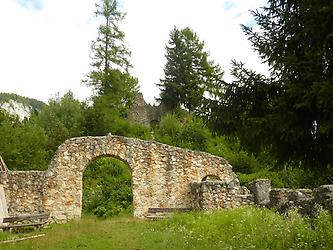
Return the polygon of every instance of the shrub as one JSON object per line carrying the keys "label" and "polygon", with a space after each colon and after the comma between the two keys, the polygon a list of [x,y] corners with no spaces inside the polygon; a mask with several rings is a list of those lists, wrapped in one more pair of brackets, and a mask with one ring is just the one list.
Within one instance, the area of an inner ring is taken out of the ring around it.
{"label": "shrub", "polygon": [[92,213],[100,217],[108,217],[131,211],[132,198],[131,177],[131,173],[128,166],[121,161],[111,158],[101,158],[91,163],[87,168],[84,174],[83,181],[83,210],[88,213]]}
{"label": "shrub", "polygon": [[184,111],[179,111],[173,114],[166,114],[162,119],[159,125],[155,127],[154,133],[155,135],[155,139],[161,142],[171,145],[189,149],[203,151],[207,151],[209,141],[212,136],[208,128],[204,125],[202,120],[189,114]]}

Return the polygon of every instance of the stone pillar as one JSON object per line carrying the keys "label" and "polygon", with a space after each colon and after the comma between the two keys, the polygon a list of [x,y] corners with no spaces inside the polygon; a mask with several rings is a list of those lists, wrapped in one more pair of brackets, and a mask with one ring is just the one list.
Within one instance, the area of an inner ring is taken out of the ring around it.
{"label": "stone pillar", "polygon": [[267,205],[270,201],[271,181],[268,179],[258,179],[248,184],[248,187],[251,192],[254,196],[254,200],[255,204],[263,206]]}
{"label": "stone pillar", "polygon": [[3,187],[4,186],[0,184],[0,224],[2,224],[2,220],[3,218],[8,216],[8,211],[6,199],[5,194]]}

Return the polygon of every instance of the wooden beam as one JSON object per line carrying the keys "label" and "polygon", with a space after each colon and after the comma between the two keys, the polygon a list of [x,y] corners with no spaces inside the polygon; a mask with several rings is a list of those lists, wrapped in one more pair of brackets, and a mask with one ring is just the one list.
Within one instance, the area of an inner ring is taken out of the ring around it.
{"label": "wooden beam", "polygon": [[0,154],[0,171],[6,172],[10,172],[9,171],[2,157],[1,156]]}
{"label": "wooden beam", "polygon": [[44,234],[38,234],[40,235],[35,235],[27,237],[20,238],[8,240],[2,241],[0,241],[0,244],[9,243],[10,243],[26,240],[40,237],[44,237],[46,235]]}
{"label": "wooden beam", "polygon": [[182,212],[187,212],[192,211],[192,208],[149,208],[148,211],[148,213],[165,213]]}
{"label": "wooden beam", "polygon": [[39,213],[41,214],[29,215],[24,215],[11,217],[7,217],[3,218],[3,223],[19,222],[27,220],[42,219],[46,219],[48,218],[50,214],[48,213]]}
{"label": "wooden beam", "polygon": [[8,229],[13,228],[28,227],[30,226],[39,227],[47,222],[36,222],[34,223],[20,224],[4,225],[0,226],[0,229]]}

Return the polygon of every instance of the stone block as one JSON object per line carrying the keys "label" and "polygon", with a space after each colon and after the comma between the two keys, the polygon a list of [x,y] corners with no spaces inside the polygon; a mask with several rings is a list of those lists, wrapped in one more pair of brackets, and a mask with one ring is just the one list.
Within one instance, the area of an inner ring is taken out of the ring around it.
{"label": "stone block", "polygon": [[315,189],[314,190],[314,198],[315,202],[319,204],[325,209],[331,211],[333,211],[333,185],[323,185]]}
{"label": "stone block", "polygon": [[289,194],[292,190],[291,189],[281,188],[272,188],[270,192],[270,201],[268,205],[268,207],[272,208],[274,207],[278,207],[288,202],[289,200]]}
{"label": "stone block", "polygon": [[311,199],[312,197],[312,190],[310,189],[294,189],[296,190],[291,190],[289,193],[289,197],[287,198],[291,201],[297,201],[307,199]]}
{"label": "stone block", "polygon": [[321,202],[320,201],[333,198],[333,185],[323,185],[319,187],[315,189],[314,188],[314,193],[315,199],[317,202]]}
{"label": "stone block", "polygon": [[254,202],[255,204],[264,206],[268,204],[269,204],[270,200],[271,182],[269,179],[258,179],[248,184],[247,186],[253,195],[254,197]]}

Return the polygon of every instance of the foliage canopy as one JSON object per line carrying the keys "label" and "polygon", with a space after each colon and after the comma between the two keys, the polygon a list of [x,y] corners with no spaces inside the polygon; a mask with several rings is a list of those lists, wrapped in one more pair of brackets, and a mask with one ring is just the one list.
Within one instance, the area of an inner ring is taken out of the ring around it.
{"label": "foliage canopy", "polygon": [[245,68],[243,64],[234,61],[232,73],[236,80],[229,84],[224,84],[225,91],[220,100],[212,103],[211,107],[212,111],[211,120],[216,131],[225,134],[238,136],[243,146],[252,152],[258,152],[263,149],[267,149],[278,159],[283,162],[295,161],[314,169],[324,169],[333,164],[333,31],[331,27],[333,20],[333,5],[331,1],[317,1],[313,0],[299,1],[270,0],[267,7],[252,12],[260,30],[258,31],[243,25],[243,30],[251,42],[253,47],[259,54],[262,60],[270,66],[270,77],[266,77]]}

